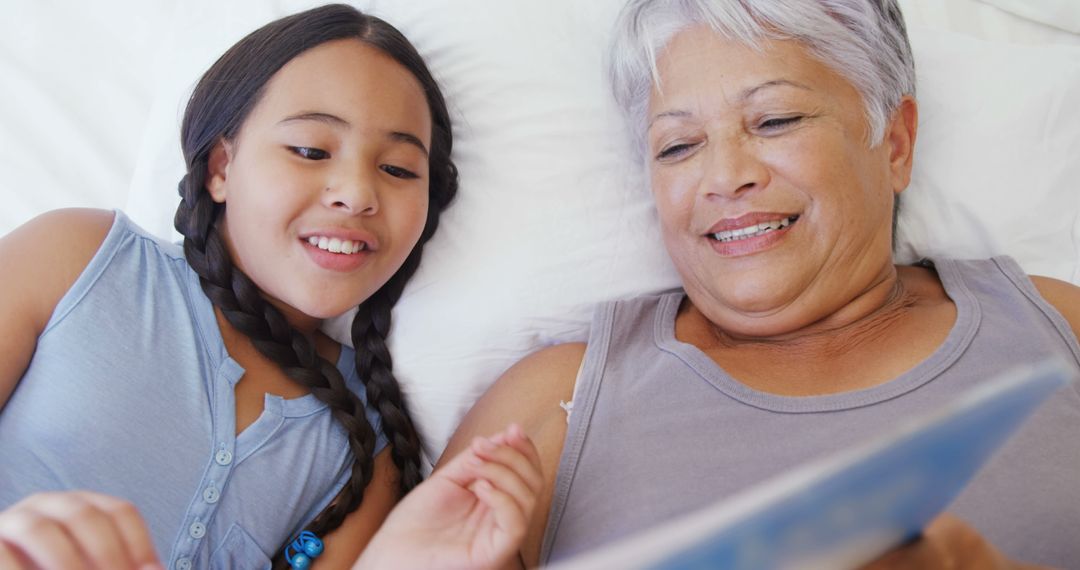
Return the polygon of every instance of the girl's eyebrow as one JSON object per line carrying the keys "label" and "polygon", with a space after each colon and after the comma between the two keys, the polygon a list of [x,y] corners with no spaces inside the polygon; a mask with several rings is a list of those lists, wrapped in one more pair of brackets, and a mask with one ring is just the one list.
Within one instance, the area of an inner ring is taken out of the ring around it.
{"label": "girl's eyebrow", "polygon": [[323,112],[301,112],[281,120],[278,124],[283,124],[296,121],[303,121],[308,120],[326,123],[332,126],[347,127],[351,124],[344,119],[335,115]]}
{"label": "girl's eyebrow", "polygon": [[[342,128],[352,126],[347,120],[332,114],[323,112],[312,111],[310,112],[303,112],[289,116],[281,120],[278,124],[285,124],[298,121],[315,121],[325,123],[333,127],[337,127]],[[421,140],[417,136],[405,132],[393,131],[387,134],[387,138],[395,142],[402,142],[416,147],[427,157],[429,154],[427,149]]]}
{"label": "girl's eyebrow", "polygon": [[409,144],[415,146],[423,153],[425,157],[428,157],[428,151],[420,139],[414,135],[408,133],[395,131],[389,133],[388,137],[392,140]]}

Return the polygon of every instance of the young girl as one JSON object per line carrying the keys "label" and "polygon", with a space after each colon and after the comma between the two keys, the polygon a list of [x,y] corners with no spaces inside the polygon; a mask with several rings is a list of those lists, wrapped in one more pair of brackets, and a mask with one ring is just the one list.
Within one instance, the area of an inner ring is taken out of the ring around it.
{"label": "young girl", "polygon": [[[392,371],[386,344],[392,310],[457,186],[448,113],[438,87],[413,46],[390,24],[337,4],[271,22],[240,41],[215,63],[194,89],[182,123],[182,146],[187,166],[174,225],[184,237],[182,249],[148,236],[121,213],[67,209],[43,215],[0,240],[0,314],[0,490],[0,567],[136,567],[162,563],[170,568],[241,567],[304,567],[317,557],[320,567],[344,566],[355,560],[399,497],[420,483],[419,442]],[[412,511],[433,510],[425,525],[466,517],[471,534],[454,528],[451,539],[488,548],[456,550],[446,564],[502,563],[529,514],[537,459],[519,428],[478,443],[452,470],[442,470],[412,502]],[[321,321],[360,305],[351,329],[356,353],[318,332]],[[421,547],[439,548],[436,532]]]}

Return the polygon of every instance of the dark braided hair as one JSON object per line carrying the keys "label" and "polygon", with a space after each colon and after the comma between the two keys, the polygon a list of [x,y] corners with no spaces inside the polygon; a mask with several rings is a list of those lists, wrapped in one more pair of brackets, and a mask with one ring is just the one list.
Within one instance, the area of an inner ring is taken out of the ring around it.
{"label": "dark braided hair", "polygon": [[[200,279],[204,291],[233,327],[249,337],[256,348],[328,406],[335,419],[345,428],[355,462],[348,482],[335,500],[304,528],[322,537],[340,525],[347,514],[356,509],[373,474],[375,434],[366,417],[363,402],[347,386],[336,366],[317,355],[312,341],[288,324],[283,314],[266,301],[253,281],[233,265],[218,226],[226,206],[213,201],[206,189],[210,153],[219,142],[234,140],[250,111],[256,106],[273,74],[298,55],[328,41],[353,38],[382,51],[412,73],[424,90],[432,120],[432,142],[429,157],[429,204],[426,223],[418,243],[388,282],[361,304],[352,325],[357,371],[366,386],[367,401],[378,411],[398,469],[400,492],[405,494],[420,482],[420,442],[395,376],[385,339],[391,327],[391,310],[419,264],[424,243],[435,233],[440,214],[457,192],[457,170],[450,158],[452,139],[450,119],[442,93],[417,51],[399,31],[384,21],[345,5],[327,5],[277,20],[254,31],[228,50],[201,78],[189,100],[182,124],[181,141],[187,172],[179,184],[180,202],[173,222],[184,238],[185,257]],[[275,567],[285,567],[284,548],[275,558]]]}

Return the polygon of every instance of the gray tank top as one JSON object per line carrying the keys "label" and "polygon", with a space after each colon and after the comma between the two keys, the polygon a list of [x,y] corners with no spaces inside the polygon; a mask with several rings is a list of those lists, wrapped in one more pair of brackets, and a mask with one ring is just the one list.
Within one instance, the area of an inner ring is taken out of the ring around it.
{"label": "gray tank top", "polygon": [[[702,352],[674,338],[674,320],[684,294],[679,292],[615,302],[602,306],[594,317],[560,463],[541,554],[542,563],[554,562],[702,507],[802,463],[848,447],[908,417],[933,409],[1013,364],[1059,355],[1080,367],[1080,347],[1066,320],[1041,297],[1017,264],[1008,257],[982,261],[934,260],[934,265],[957,311],[956,321],[945,341],[931,356],[901,376],[869,389],[822,396],[786,397],[755,391],[730,377]],[[1080,569],[1080,390],[1074,385],[1057,393],[1032,416],[960,495],[949,510],[969,522],[1003,552],[1017,560]]]}

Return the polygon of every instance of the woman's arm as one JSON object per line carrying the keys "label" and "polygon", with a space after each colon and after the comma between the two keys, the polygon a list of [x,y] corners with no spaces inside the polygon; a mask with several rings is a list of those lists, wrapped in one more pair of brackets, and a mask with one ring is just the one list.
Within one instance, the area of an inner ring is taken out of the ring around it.
{"label": "woman's arm", "polygon": [[108,211],[80,209],[50,211],[30,221],[0,239],[0,266],[4,274],[0,278],[0,357],[0,411],[7,402],[30,361],[40,335],[59,301],[83,271],[102,243],[113,222],[114,214]]}
{"label": "woman's arm", "polygon": [[529,568],[537,565],[567,425],[567,414],[558,404],[572,400],[575,381],[584,356],[586,345],[579,343],[554,346],[541,350],[525,358],[506,371],[475,405],[462,421],[436,466],[436,471],[469,447],[474,438],[491,436],[509,423],[518,423],[537,448],[543,481],[532,517],[521,548],[522,562]]}

